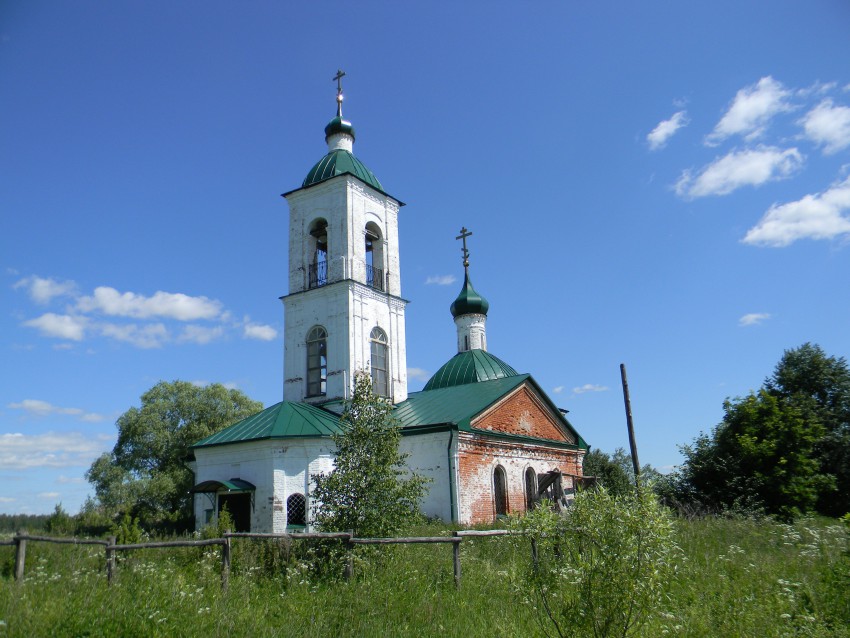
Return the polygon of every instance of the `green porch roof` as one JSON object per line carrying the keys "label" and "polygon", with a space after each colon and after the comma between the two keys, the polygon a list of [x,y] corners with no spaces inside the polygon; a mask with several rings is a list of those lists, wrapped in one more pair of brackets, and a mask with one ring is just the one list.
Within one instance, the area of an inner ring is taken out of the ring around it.
{"label": "green porch roof", "polygon": [[455,355],[434,374],[424,387],[424,391],[503,378],[517,376],[517,371],[509,365],[485,350],[473,349]]}
{"label": "green porch roof", "polygon": [[349,151],[342,149],[337,149],[330,152],[317,162],[309,172],[302,183],[302,189],[339,175],[351,174],[370,186],[383,193],[385,192],[381,184],[375,175],[358,159]]}
{"label": "green porch roof", "polygon": [[328,436],[341,431],[338,416],[309,404],[283,401],[201,440],[191,447],[195,448],[226,444],[244,441],[290,437],[319,437]]}

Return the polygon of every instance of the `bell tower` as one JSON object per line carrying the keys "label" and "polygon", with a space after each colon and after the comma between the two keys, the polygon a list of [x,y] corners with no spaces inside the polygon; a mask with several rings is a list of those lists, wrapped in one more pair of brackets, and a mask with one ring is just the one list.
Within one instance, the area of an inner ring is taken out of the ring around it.
{"label": "bell tower", "polygon": [[354,373],[359,370],[370,371],[375,392],[397,403],[407,398],[405,330],[405,300],[401,298],[398,233],[398,213],[403,203],[389,195],[372,172],[353,153],[355,129],[342,115],[343,94],[341,82],[346,73],[339,71],[333,79],[337,82],[337,112],[324,130],[328,152],[312,167],[299,188],[284,194],[289,206],[289,236],[288,259],[289,293],[282,298],[284,306],[284,400],[317,403],[350,398]]}

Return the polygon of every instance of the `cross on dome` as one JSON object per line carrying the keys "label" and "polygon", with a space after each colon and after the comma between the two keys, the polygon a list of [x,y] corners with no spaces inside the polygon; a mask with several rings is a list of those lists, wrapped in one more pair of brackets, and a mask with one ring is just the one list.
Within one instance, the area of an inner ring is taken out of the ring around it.
{"label": "cross on dome", "polygon": [[463,264],[466,272],[468,273],[469,261],[469,252],[467,248],[466,238],[473,235],[464,227],[461,228],[460,235],[456,237],[456,240],[462,239],[463,245],[462,249],[463,257]]}
{"label": "cross on dome", "polygon": [[342,103],[344,98],[342,90],[341,81],[342,77],[343,77],[347,74],[339,68],[337,72],[332,80],[337,82],[337,117],[342,117]]}

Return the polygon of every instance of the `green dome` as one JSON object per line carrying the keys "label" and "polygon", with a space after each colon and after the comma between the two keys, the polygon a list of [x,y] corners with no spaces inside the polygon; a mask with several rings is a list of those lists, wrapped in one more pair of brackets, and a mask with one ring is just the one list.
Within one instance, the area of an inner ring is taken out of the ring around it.
{"label": "green dome", "polygon": [[325,128],[326,141],[331,135],[338,133],[345,133],[349,135],[353,138],[355,138],[355,132],[351,123],[345,120],[343,120],[341,116],[337,116],[329,122],[329,123]]}
{"label": "green dome", "polygon": [[371,171],[349,151],[342,149],[337,149],[330,152],[314,165],[302,183],[302,187],[310,186],[342,174],[351,174],[379,191],[384,192],[382,185]]}
{"label": "green dome", "polygon": [[450,310],[453,317],[468,314],[487,314],[489,307],[488,301],[475,291],[469,278],[468,273],[466,273],[464,283],[461,292],[451,305]]}
{"label": "green dome", "polygon": [[519,374],[512,367],[484,350],[475,349],[457,354],[445,364],[432,376],[423,389],[425,391],[515,376]]}

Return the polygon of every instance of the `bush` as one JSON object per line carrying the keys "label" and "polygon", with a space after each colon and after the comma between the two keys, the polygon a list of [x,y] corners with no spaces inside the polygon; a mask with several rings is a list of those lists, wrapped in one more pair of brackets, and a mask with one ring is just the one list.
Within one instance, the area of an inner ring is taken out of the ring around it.
{"label": "bush", "polygon": [[638,490],[616,496],[604,488],[579,493],[565,515],[558,514],[549,507],[541,506],[524,517],[513,522],[514,527],[532,539],[534,558],[524,576],[521,592],[534,592],[528,599],[534,606],[543,625],[554,629],[560,637],[582,631],[595,636],[626,635],[637,630],[652,614],[660,612],[665,590],[675,571],[675,562],[679,551],[674,539],[673,523],[669,511],[661,505],[649,487],[643,486]]}

